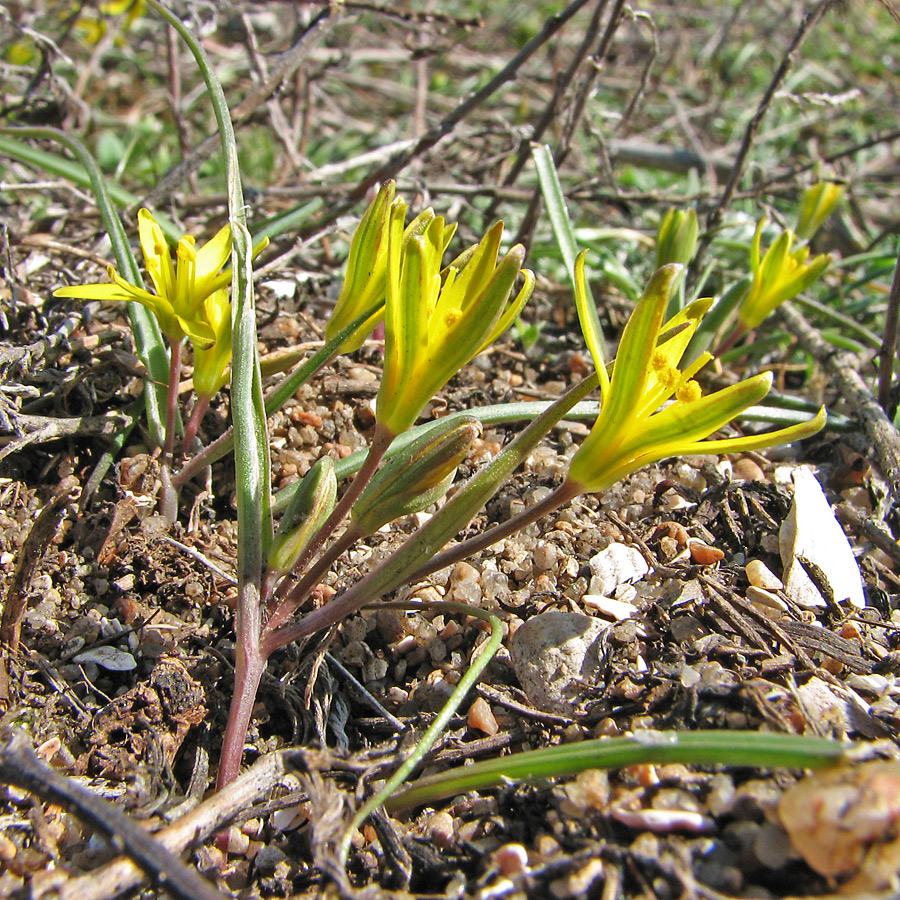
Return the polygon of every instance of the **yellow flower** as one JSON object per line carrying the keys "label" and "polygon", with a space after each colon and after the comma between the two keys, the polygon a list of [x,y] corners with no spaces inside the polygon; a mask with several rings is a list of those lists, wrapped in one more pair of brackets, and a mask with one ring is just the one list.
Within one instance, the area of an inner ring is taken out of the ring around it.
{"label": "yellow flower", "polygon": [[[214,343],[217,335],[207,318],[206,300],[217,291],[227,286],[231,280],[230,269],[222,270],[231,255],[231,231],[229,225],[224,226],[211,240],[198,249],[194,237],[184,235],[177,244],[174,262],[162,230],[148,210],[142,209],[138,213],[139,238],[147,272],[155,290],[155,294],[129,283],[111,266],[107,272],[113,284],[90,284],[58,289],[53,296],[108,301],[137,301],[148,307],[155,315],[163,333],[173,345],[188,336],[195,348],[206,349]],[[254,257],[268,244],[267,238],[253,248]]]}
{"label": "yellow flower", "polygon": [[143,15],[146,4],[145,0],[107,0],[107,2],[101,2],[98,7],[99,18],[94,15],[82,15],[75,21],[75,27],[80,30],[85,40],[90,43],[96,43],[105,35],[107,28],[105,18],[126,15],[124,23],[124,30],[129,30],[137,19]]}
{"label": "yellow flower", "polygon": [[223,288],[216,291],[204,300],[204,315],[215,336],[215,342],[209,347],[194,346],[193,384],[196,394],[200,397],[212,397],[227,383],[232,353],[232,312],[227,290]]}
{"label": "yellow flower", "polygon": [[[602,401],[601,411],[591,432],[571,461],[568,478],[584,492],[602,491],[643,466],[668,457],[759,449],[809,436],[825,426],[824,408],[810,421],[765,434],[717,440],[704,440],[767,395],[773,377],[767,372],[705,396],[693,376],[713,358],[706,352],[683,371],[677,367],[694,332],[713,301],[709,299],[695,301],[664,324],[663,319],[673,285],[682,267],[672,263],[656,271],[624,329],[611,376],[595,354]],[[590,349],[601,344],[590,318],[582,315],[582,325]],[[583,253],[576,262],[580,293],[585,294]]]}
{"label": "yellow flower", "polygon": [[[373,313],[340,348],[341,353],[355,352],[384,316],[384,303],[387,280],[387,251],[389,227],[393,215],[402,210],[405,217],[406,205],[401,198],[394,199],[394,181],[384,183],[365,213],[352,237],[343,286],[326,328],[326,339],[331,339],[367,310],[374,309]],[[422,234],[435,217],[434,211],[430,207],[418,215],[404,230],[404,245],[412,236]],[[443,253],[456,230],[456,224],[443,228],[444,242]]]}
{"label": "yellow flower", "polygon": [[[463,253],[442,271],[441,259],[447,243],[446,226],[442,217],[432,219],[423,233],[404,239],[402,210],[392,209],[388,244],[384,368],[376,405],[376,420],[396,436],[415,422],[426,403],[467,363],[500,335],[515,320],[534,287],[534,275],[521,267],[526,251],[517,244],[497,263],[503,225],[499,222],[488,231],[479,244]],[[512,290],[520,270],[526,283],[512,300]]]}
{"label": "yellow flower", "polygon": [[819,255],[807,264],[810,248],[804,244],[791,251],[796,235],[788,229],[783,232],[761,258],[760,248],[762,232],[767,220],[764,216],[759,222],[751,246],[751,268],[753,279],[750,289],[738,312],[738,320],[745,330],[754,329],[781,304],[805,290],[820,277],[830,263],[831,255]]}

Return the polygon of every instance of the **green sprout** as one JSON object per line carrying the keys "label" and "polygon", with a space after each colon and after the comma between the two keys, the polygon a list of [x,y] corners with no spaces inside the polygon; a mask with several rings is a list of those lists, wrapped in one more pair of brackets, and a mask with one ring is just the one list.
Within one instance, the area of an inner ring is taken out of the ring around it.
{"label": "green sprout", "polygon": [[659,226],[657,237],[656,269],[670,263],[678,263],[684,266],[690,264],[696,250],[699,228],[696,212],[692,209],[682,210],[670,208],[664,213]]}

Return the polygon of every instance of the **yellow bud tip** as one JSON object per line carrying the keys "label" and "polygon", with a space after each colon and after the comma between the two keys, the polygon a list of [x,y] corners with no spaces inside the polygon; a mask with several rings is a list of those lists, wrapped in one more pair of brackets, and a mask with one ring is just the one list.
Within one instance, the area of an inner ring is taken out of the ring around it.
{"label": "yellow bud tip", "polygon": [[700,399],[702,395],[702,391],[700,386],[695,380],[691,379],[686,382],[679,389],[676,394],[676,399],[685,404],[694,402]]}

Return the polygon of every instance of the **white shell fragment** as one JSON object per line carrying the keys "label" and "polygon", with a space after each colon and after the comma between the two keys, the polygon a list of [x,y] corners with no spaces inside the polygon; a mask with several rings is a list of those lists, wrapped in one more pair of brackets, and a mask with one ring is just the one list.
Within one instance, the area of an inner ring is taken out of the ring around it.
{"label": "white shell fragment", "polygon": [[590,583],[588,593],[594,595],[613,596],[618,585],[641,580],[649,571],[649,566],[641,553],[634,547],[619,543],[613,543],[590,559],[588,564],[593,576]]}
{"label": "white shell fragment", "polygon": [[137,662],[132,654],[110,646],[98,646],[90,649],[75,656],[73,661],[80,664],[93,663],[109,671],[118,671],[122,672],[134,670],[137,666]]}
{"label": "white shell fragment", "polygon": [[609,626],[598,619],[578,613],[558,611],[547,611],[531,617],[512,636],[510,650],[512,664],[520,684],[531,703],[541,710],[560,715],[571,716],[577,712],[589,687],[596,684],[603,654],[602,636]]}
{"label": "white shell fragment", "polygon": [[811,608],[826,606],[826,602],[800,562],[802,558],[816,566],[832,591],[834,600],[839,603],[847,602],[858,608],[865,607],[862,579],[849,543],[812,471],[805,465],[794,470],[794,498],[790,512],[779,533],[779,545],[784,571],[785,591],[788,597],[801,606]]}

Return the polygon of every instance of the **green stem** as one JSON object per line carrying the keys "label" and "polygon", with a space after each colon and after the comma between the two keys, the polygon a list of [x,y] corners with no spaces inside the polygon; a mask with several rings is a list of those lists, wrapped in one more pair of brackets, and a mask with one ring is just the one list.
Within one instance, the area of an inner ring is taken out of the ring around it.
{"label": "green stem", "polygon": [[181,361],[183,345],[183,339],[171,342],[167,393],[166,400],[165,435],[161,466],[161,479],[162,483],[160,511],[164,519],[171,524],[176,521],[178,513],[178,492],[174,486],[172,477],[176,432],[178,420],[178,390],[181,371]]}
{"label": "green stem", "polygon": [[358,582],[324,606],[309,613],[298,621],[286,624],[268,634],[264,643],[265,652],[269,653],[282,646],[336,624],[366,604],[405,583],[450,540],[463,529],[555,424],[577,403],[597,386],[597,375],[593,374],[576,385],[538,416],[495,458],[466,482],[439,512],[407,539],[401,547]]}

